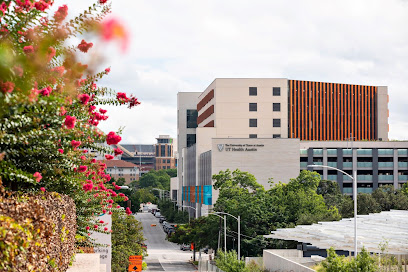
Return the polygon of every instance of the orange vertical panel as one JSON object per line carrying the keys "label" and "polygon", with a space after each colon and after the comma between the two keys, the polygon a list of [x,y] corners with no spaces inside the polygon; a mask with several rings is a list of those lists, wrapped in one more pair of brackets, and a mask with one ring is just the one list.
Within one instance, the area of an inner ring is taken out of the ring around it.
{"label": "orange vertical panel", "polygon": [[348,88],[348,95],[349,99],[348,101],[349,109],[350,109],[348,113],[348,128],[347,138],[350,137],[351,134],[352,136],[353,130],[350,130],[353,128],[351,122],[351,113],[353,113],[354,109],[354,99],[351,98],[353,98],[352,93],[351,85],[349,85]]}
{"label": "orange vertical panel", "polygon": [[315,100],[314,82],[311,82],[311,87],[310,87],[312,99],[312,116],[311,120],[312,120],[311,126],[312,124],[312,129],[311,140],[315,140],[315,130],[316,132],[315,125],[315,104],[316,98]]}
{"label": "orange vertical panel", "polygon": [[357,93],[355,89],[354,84],[353,86],[354,100],[354,116],[353,121],[354,119],[353,128],[353,134],[356,140],[359,140],[358,136],[357,125],[357,121],[358,115],[357,117],[358,109],[358,98]]}
{"label": "orange vertical panel", "polygon": [[319,136],[319,140],[322,140],[322,118],[323,120],[322,113],[322,107],[323,109],[322,105],[323,101],[322,103],[322,83],[320,83],[322,82],[318,83],[319,87],[319,95],[320,99],[319,108],[319,125],[320,129]]}
{"label": "orange vertical panel", "polygon": [[292,138],[292,115],[293,117],[292,109],[293,111],[292,100],[293,97],[292,92],[292,82],[293,81],[289,80],[289,96],[290,94],[289,101],[289,133],[288,138]]}
{"label": "orange vertical panel", "polygon": [[343,116],[346,111],[344,110],[344,106],[343,89],[344,88],[343,84],[340,84],[340,99],[339,99],[341,103],[341,107],[339,111],[340,117],[340,133],[339,140],[341,140],[343,139],[344,127],[344,118]]}
{"label": "orange vertical panel", "polygon": [[307,84],[307,93],[309,96],[309,108],[308,113],[309,111],[309,116],[308,115],[307,121],[309,129],[309,134],[307,138],[309,140],[313,139],[312,138],[311,133],[312,135],[312,121],[310,117],[311,116],[313,116],[310,113],[311,113],[312,103],[312,97],[310,91],[310,81],[308,81]]}
{"label": "orange vertical panel", "polygon": [[336,84],[337,101],[337,133],[337,140],[339,140],[341,139],[340,135],[341,131],[340,116],[341,112],[340,107],[340,101],[339,97],[340,89],[340,84]]}
{"label": "orange vertical panel", "polygon": [[300,81],[297,81],[297,94],[298,100],[297,109],[298,113],[297,122],[298,120],[297,125],[297,138],[301,139],[301,134],[299,130],[300,130],[300,116],[301,112],[300,101],[300,97],[301,95],[299,89],[301,88],[300,85]]}
{"label": "orange vertical panel", "polygon": [[328,140],[332,140],[332,105],[332,83],[329,83],[328,86],[328,117],[327,115],[328,123],[327,121],[329,130],[328,133]]}
{"label": "orange vertical panel", "polygon": [[301,140],[303,140],[303,108],[303,81],[301,81],[299,82],[300,102],[300,125],[301,123],[299,134]]}
{"label": "orange vertical panel", "polygon": [[314,115],[313,120],[314,120],[313,127],[314,131],[313,136],[314,134],[314,140],[317,140],[318,136],[318,131],[317,110],[317,101],[318,103],[317,94],[317,89],[316,82],[311,83],[313,84],[313,96],[314,100],[313,117]]}
{"label": "orange vertical panel", "polygon": [[364,111],[365,115],[364,113],[365,125],[365,129],[363,137],[367,140],[368,139],[367,134],[368,129],[367,114],[368,105],[367,104],[367,92],[368,86],[364,86],[364,97],[363,95],[364,101]]}
{"label": "orange vertical panel", "polygon": [[361,86],[358,86],[357,91],[358,89],[358,99],[359,97],[358,104],[358,139],[361,140],[362,140],[362,134],[364,127],[363,128],[363,123],[364,119],[362,113],[363,111],[362,106],[363,108],[362,98],[363,100]]}
{"label": "orange vertical panel", "polygon": [[337,114],[336,116],[337,110],[337,97],[336,90],[337,84],[334,83],[333,86],[333,114],[332,118],[333,124],[333,140],[337,140]]}
{"label": "orange vertical panel", "polygon": [[371,86],[369,86],[367,92],[367,109],[368,117],[367,121],[368,121],[367,127],[368,127],[367,135],[367,139],[370,140],[371,140],[371,108],[370,104],[371,100]]}

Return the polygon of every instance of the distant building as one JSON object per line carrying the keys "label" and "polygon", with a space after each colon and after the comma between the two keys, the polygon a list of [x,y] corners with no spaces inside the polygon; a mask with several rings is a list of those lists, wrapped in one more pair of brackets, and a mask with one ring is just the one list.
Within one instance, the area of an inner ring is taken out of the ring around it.
{"label": "distant building", "polygon": [[119,148],[123,151],[123,153],[120,159],[125,161],[130,162],[138,166],[141,175],[148,172],[154,168],[155,160],[155,146],[152,144],[127,144],[119,145],[119,144],[115,146]]}
{"label": "distant building", "polygon": [[178,186],[172,185],[171,190],[177,190],[177,200],[179,204],[194,207],[189,213],[198,216],[210,212],[218,197],[218,190],[214,189],[212,175],[228,169],[232,170],[238,169],[252,173],[260,184],[266,188],[270,188],[269,178],[274,178],[274,182],[287,182],[298,175],[300,170],[312,170],[318,172],[323,179],[336,181],[344,194],[352,194],[352,179],[332,168],[312,168],[307,165],[321,165],[338,168],[351,175],[357,173],[357,192],[368,193],[383,185],[393,185],[396,189],[408,181],[408,141],[388,141],[388,88],[384,86],[374,86],[293,80],[281,78],[244,78],[240,79],[216,79],[201,93],[185,92],[178,93]]}
{"label": "distant building", "polygon": [[138,166],[132,163],[122,160],[103,160],[102,162],[106,164],[107,166],[106,172],[113,178],[116,180],[120,178],[124,178],[125,180],[125,184],[128,184],[139,179],[140,174]]}
{"label": "distant building", "polygon": [[172,137],[171,139],[169,135],[159,135],[159,138],[155,138],[157,139],[157,143],[155,146],[155,156],[156,154],[155,163],[155,170],[166,169],[175,169],[176,167],[176,160],[174,154],[174,150],[173,139]]}

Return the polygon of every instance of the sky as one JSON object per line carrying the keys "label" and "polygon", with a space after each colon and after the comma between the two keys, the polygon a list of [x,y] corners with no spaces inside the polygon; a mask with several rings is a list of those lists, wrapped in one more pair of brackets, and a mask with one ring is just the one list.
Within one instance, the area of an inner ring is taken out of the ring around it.
{"label": "sky", "polygon": [[[118,46],[110,45],[103,49],[106,67],[111,67],[111,73],[99,84],[121,91],[134,94],[142,104],[130,110],[123,107],[108,108],[109,119],[99,125],[104,132],[117,131],[119,127],[123,127],[122,144],[153,144],[157,136],[164,134],[177,138],[177,92],[201,92],[216,78],[286,78],[300,80],[386,86],[389,92],[390,127],[389,138],[399,140],[408,139],[408,97],[406,89],[408,82],[408,0],[338,0],[334,1],[320,0],[193,0],[173,0],[169,1],[147,0],[112,0],[113,16],[122,20],[128,29],[131,41],[125,54]],[[88,4],[95,2],[88,0],[69,1],[70,15],[78,12]],[[64,0],[56,0],[54,7],[63,4]]]}

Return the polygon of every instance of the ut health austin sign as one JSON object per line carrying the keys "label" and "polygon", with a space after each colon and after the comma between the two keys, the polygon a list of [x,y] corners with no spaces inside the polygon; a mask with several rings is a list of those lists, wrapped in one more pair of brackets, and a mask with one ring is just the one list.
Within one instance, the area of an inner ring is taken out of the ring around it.
{"label": "ut health austin sign", "polygon": [[[105,246],[95,247],[94,249],[95,253],[100,254],[100,263],[102,264],[106,264],[106,272],[111,272],[112,247],[111,237],[111,233],[106,234],[104,233],[92,232],[91,234],[91,238],[95,239],[95,243],[98,244],[107,245]],[[112,229],[112,219],[111,215],[105,214],[103,214],[98,217],[98,221],[101,220],[108,224],[105,226],[109,229]]]}

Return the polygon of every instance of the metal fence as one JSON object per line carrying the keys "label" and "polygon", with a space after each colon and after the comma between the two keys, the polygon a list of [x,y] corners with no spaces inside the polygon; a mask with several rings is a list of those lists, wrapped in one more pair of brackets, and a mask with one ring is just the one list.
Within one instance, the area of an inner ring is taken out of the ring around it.
{"label": "metal fence", "polygon": [[223,271],[213,264],[208,260],[201,260],[200,258],[198,266],[198,271],[201,272],[225,272]]}

